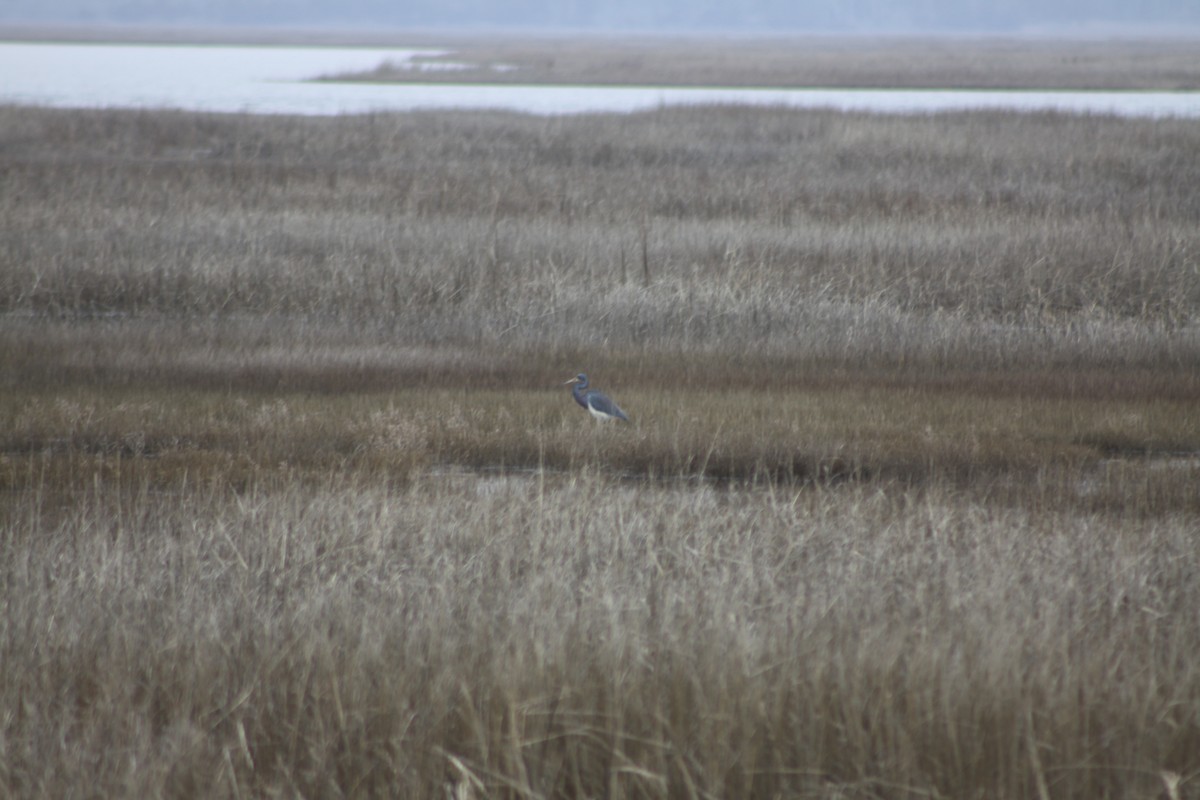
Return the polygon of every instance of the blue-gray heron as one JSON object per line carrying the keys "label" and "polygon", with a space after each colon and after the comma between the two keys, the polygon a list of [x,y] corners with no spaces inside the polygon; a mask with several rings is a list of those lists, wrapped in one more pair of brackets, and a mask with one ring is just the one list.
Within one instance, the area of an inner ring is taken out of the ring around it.
{"label": "blue-gray heron", "polygon": [[603,421],[616,420],[628,421],[626,414],[605,394],[597,390],[588,390],[589,382],[587,374],[581,373],[568,381],[563,385],[573,385],[572,394],[576,402],[590,413],[595,418]]}

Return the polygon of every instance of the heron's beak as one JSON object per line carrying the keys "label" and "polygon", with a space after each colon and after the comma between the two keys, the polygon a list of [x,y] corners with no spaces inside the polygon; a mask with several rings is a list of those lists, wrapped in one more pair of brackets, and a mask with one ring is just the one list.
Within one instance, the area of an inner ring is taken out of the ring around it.
{"label": "heron's beak", "polygon": [[563,385],[569,385],[574,384],[578,382],[578,377],[574,377],[564,383]]}

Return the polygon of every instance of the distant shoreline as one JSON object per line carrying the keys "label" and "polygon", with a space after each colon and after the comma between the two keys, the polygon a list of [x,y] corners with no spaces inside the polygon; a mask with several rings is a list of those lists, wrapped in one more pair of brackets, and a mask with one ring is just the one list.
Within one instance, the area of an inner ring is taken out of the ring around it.
{"label": "distant shoreline", "polygon": [[1114,38],[1053,38],[1047,37],[783,35],[775,37],[548,34],[498,34],[389,30],[385,31],[138,26],[66,26],[0,25],[0,41],[41,41],[332,46],[414,46],[443,48],[447,53],[419,62],[437,68],[417,70],[384,63],[370,71],[333,76],[339,80],[439,84],[449,83],[574,86],[578,85],[758,88],[900,88],[1200,91],[1200,62],[1197,35]]}

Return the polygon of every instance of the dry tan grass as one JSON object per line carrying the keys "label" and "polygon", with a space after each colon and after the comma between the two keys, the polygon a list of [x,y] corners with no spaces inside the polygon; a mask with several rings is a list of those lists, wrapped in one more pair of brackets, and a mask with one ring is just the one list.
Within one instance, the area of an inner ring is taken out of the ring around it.
{"label": "dry tan grass", "polygon": [[[1200,287],[1195,124],[991,113],[884,119],[827,113],[712,108],[563,120],[465,112],[320,120],[0,109],[0,213],[0,662],[0,793],[7,796],[808,797],[1193,797],[1198,793],[1200,542]],[[616,397],[635,422],[601,429],[572,404],[561,382],[583,368]]]}
{"label": "dry tan grass", "polygon": [[827,363],[974,362],[988,367],[1056,358],[1074,362],[1181,363],[1194,356],[1200,289],[1195,125],[1185,122],[984,113],[892,118],[769,109],[669,109],[644,115],[559,119],[465,113],[322,120],[250,119],[154,113],[7,111],[5,156],[7,191],[0,202],[7,223],[0,309],[54,314],[237,315],[333,319],[412,342],[550,348],[804,353]]}
{"label": "dry tan grass", "polygon": [[977,494],[933,486],[909,490],[854,483],[820,489],[743,491],[622,485],[592,473],[524,477],[425,476],[405,488],[381,487],[369,473],[330,476],[314,488],[276,472],[234,494],[213,483],[120,490],[101,480],[63,505],[33,491],[5,513],[1,652],[4,662],[4,787],[11,796],[200,796],[325,795],[572,797],[611,793],[639,797],[894,797],[912,794],[1005,796],[1108,797],[1154,796],[1162,769],[1183,776],[1182,792],[1193,793],[1200,732],[1194,712],[1200,679],[1195,657],[1199,592],[1195,515],[1146,520],[998,506]]}
{"label": "dry tan grass", "polygon": [[[0,364],[15,380],[0,403],[0,450],[46,455],[58,470],[77,454],[152,456],[154,461],[125,467],[169,482],[185,470],[197,475],[227,472],[236,453],[247,475],[283,462],[303,474],[366,464],[402,481],[415,468],[450,465],[478,468],[555,469],[599,468],[631,476],[806,480],[855,476],[905,480],[968,480],[1005,473],[1023,482],[1046,468],[1092,471],[1108,457],[1168,459],[1200,451],[1200,379],[1192,369],[1169,364],[1122,364],[1104,357],[1093,367],[1053,363],[1017,368],[953,368],[954,360],[857,367],[763,354],[621,352],[599,358],[577,351],[515,350],[496,343],[475,347],[392,345],[390,335],[310,323],[226,319],[218,322],[8,320],[9,347]],[[592,427],[560,384],[585,363],[634,417],[633,425],[616,429]],[[1144,511],[1191,508],[1197,499],[1180,476],[1171,502]]]}

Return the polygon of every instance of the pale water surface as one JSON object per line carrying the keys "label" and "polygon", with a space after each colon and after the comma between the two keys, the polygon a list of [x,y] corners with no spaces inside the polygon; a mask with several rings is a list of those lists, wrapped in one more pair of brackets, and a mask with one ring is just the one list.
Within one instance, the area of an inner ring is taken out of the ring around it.
{"label": "pale water surface", "polygon": [[370,70],[387,61],[402,63],[421,51],[413,49],[247,46],[32,43],[0,43],[0,103],[66,107],[170,108],[206,111],[325,115],[434,108],[496,108],[550,115],[605,111],[626,112],[666,105],[720,103],[765,104],[890,112],[929,112],[981,108],[1106,113],[1145,117],[1170,116],[1200,118],[1200,92],[1095,92],[801,89],[715,89],[376,84],[315,82],[311,79],[331,74]]}

